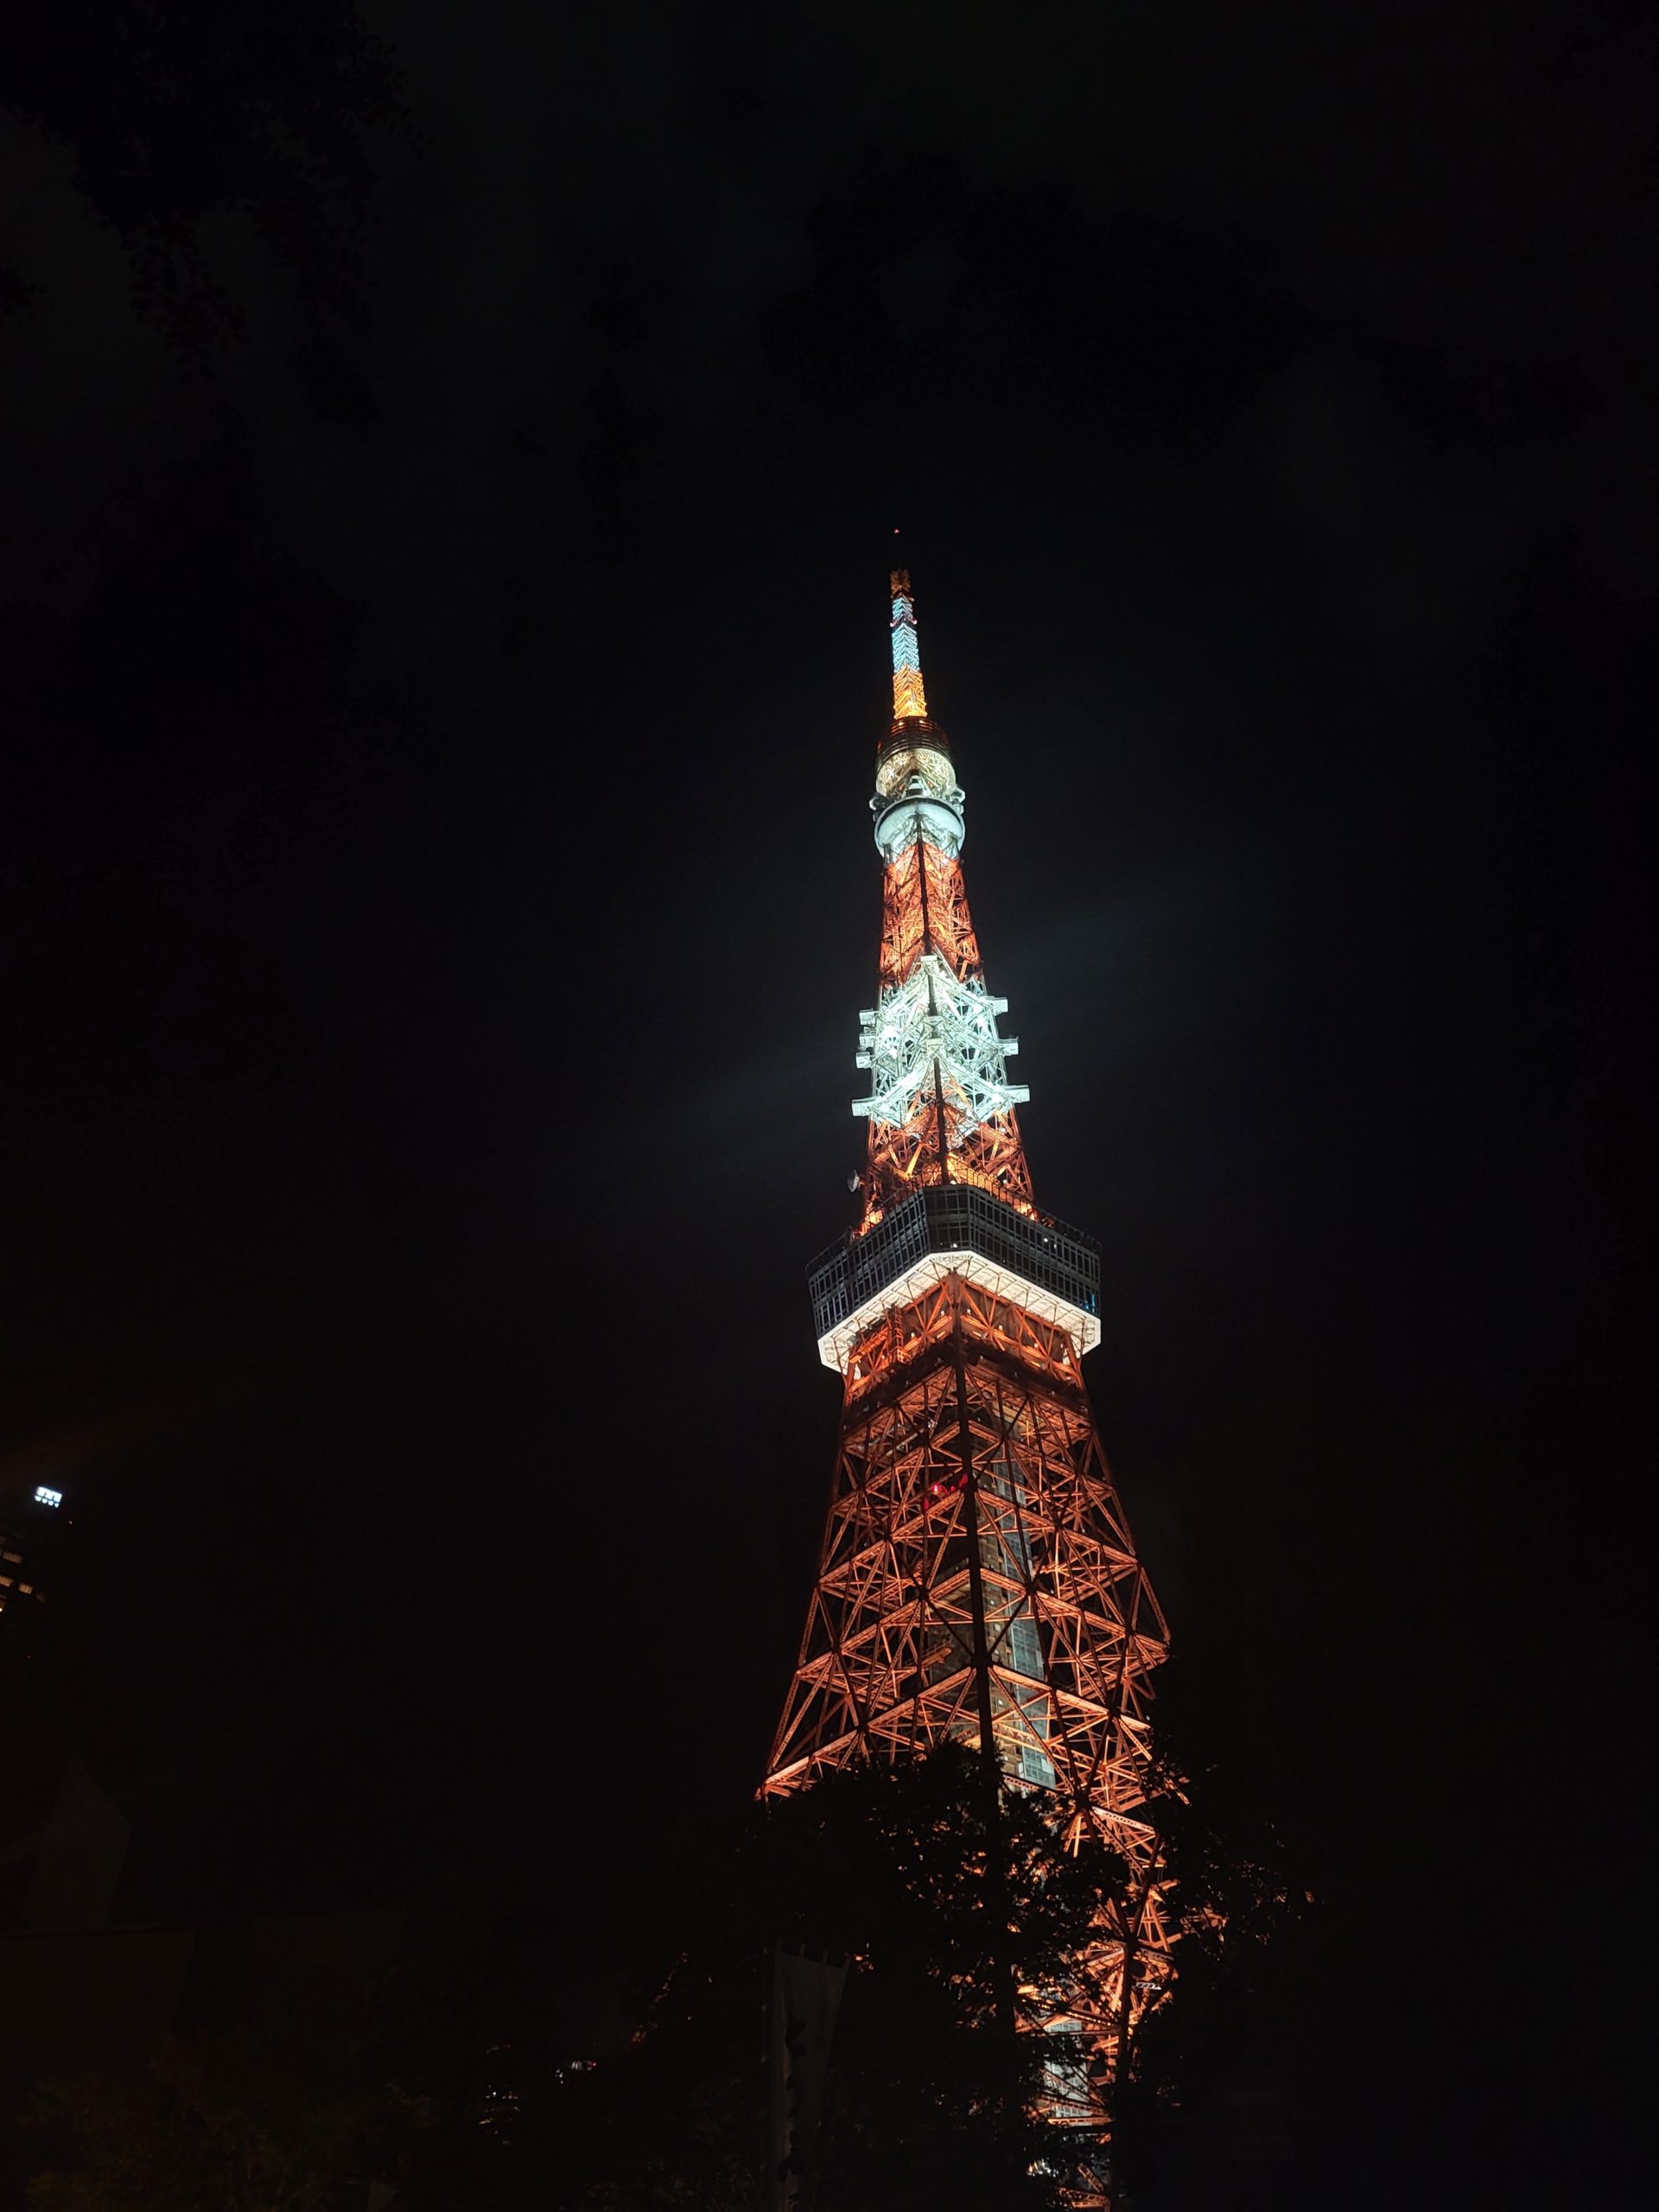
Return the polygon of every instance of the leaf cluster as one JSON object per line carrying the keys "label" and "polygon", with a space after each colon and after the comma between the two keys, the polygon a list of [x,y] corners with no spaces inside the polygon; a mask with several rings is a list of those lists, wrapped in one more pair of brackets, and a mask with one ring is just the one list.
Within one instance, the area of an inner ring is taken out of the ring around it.
{"label": "leaf cluster", "polygon": [[396,2156],[396,2104],[377,2083],[320,2084],[310,2072],[286,2069],[257,2044],[244,2038],[169,2038],[147,2076],[100,2075],[45,2084],[35,2094],[29,2117],[70,2152],[31,2180],[26,2191],[29,2212],[331,2212],[346,2177],[381,2173]]}
{"label": "leaf cluster", "polygon": [[117,232],[130,259],[135,304],[189,356],[200,356],[242,325],[237,302],[213,266],[204,232],[210,218],[232,212],[246,216],[276,264],[295,275],[313,300],[347,306],[362,275],[355,243],[374,185],[373,133],[404,127],[397,74],[385,45],[371,33],[351,0],[14,0],[0,34],[0,104],[73,151],[75,186],[97,218]]}
{"label": "leaf cluster", "polygon": [[757,2201],[765,2142],[767,1962],[778,1938],[850,1961],[831,2056],[814,2204],[875,2211],[947,2199],[962,2207],[1039,2208],[1053,2202],[1058,2177],[1042,2171],[1054,2142],[1028,2111],[1045,2054],[1037,2038],[1015,2031],[1020,1989],[1056,1979],[1126,1878],[1122,1860],[1094,1841],[1066,1851],[1039,1797],[1007,1794],[977,1757],[950,1745],[912,1761],[845,1770],[792,1796],[758,1805],[713,1855],[689,1868],[671,1913],[681,1937],[674,1962],[627,2052],[576,2082],[559,2115],[564,2202],[597,2211]]}

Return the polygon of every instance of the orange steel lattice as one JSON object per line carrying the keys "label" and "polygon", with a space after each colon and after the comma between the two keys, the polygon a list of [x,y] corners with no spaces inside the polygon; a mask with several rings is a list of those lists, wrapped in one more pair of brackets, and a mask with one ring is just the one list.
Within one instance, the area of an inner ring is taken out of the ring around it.
{"label": "orange steel lattice", "polygon": [[[950,1082],[949,1067],[938,1060],[900,1122],[870,1121],[863,1223],[869,1226],[915,1189],[948,1181],[968,1183],[996,1193],[1027,1213],[1033,1211],[1031,1185],[1014,1107],[970,1122],[971,1107]],[[916,976],[924,954],[933,953],[961,982],[982,985],[982,971],[959,858],[945,856],[923,837],[896,855],[885,872],[880,976],[884,994],[894,992]]]}
{"label": "orange steel lattice", "polygon": [[[963,798],[939,727],[900,709],[877,759],[876,836],[886,866],[880,1003],[864,1020],[859,1064],[872,1068],[868,1146],[859,1223],[815,1274],[822,1354],[844,1377],[835,1481],[804,1639],[762,1787],[785,1792],[849,1761],[899,1757],[952,1738],[994,1756],[1008,1788],[1047,1791],[1069,1840],[1092,1827],[1124,1857],[1133,1878],[1064,1989],[1025,1993],[1025,2025],[1053,2037],[1042,2107],[1078,2145],[1074,2204],[1109,2206],[1110,2100],[1139,2021],[1167,1989],[1173,1971],[1158,1840],[1147,1815],[1149,1675],[1166,1654],[1168,1636],[1103,1454],[1078,1363],[1096,1338],[1096,1264],[1077,1237],[1037,1211],[1003,1061],[1016,1046],[999,1035],[962,880]],[[921,695],[909,579],[893,576],[895,707]]]}

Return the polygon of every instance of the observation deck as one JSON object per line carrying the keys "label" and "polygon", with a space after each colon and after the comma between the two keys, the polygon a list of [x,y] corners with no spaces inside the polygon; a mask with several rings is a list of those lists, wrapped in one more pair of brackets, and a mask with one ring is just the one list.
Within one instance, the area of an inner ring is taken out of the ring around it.
{"label": "observation deck", "polygon": [[827,1367],[843,1373],[855,1340],[885,1309],[906,1302],[951,1271],[1070,1332],[1081,1357],[1099,1343],[1099,1246],[1083,1232],[1048,1218],[1029,1217],[976,1186],[949,1183],[919,1190],[862,1236],[845,1235],[810,1265],[808,1279],[821,1357]]}

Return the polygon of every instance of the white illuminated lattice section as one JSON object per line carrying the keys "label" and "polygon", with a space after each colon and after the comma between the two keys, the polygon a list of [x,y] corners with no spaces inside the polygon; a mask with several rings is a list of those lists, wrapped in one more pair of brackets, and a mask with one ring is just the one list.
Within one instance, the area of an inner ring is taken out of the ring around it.
{"label": "white illuminated lattice section", "polygon": [[893,708],[895,719],[918,719],[926,716],[925,691],[920,666],[914,605],[907,591],[894,591],[892,605],[892,632]]}
{"label": "white illuminated lattice section", "polygon": [[1007,1011],[1007,1001],[992,997],[979,981],[958,979],[941,954],[926,952],[905,981],[885,993],[878,1009],[860,1014],[861,1034],[855,1065],[872,1071],[872,1095],[852,1103],[854,1115],[900,1128],[909,1122],[938,1065],[947,1101],[954,1110],[954,1135],[958,1138],[1030,1096],[1028,1087],[1007,1082],[1005,1061],[1018,1052],[1018,1039],[998,1035],[997,1016]]}
{"label": "white illuminated lattice section", "polygon": [[842,1320],[818,1338],[818,1350],[824,1366],[844,1374],[855,1341],[885,1311],[911,1304],[951,1274],[1043,1321],[1063,1329],[1071,1337],[1079,1357],[1092,1351],[1102,1340],[1100,1317],[1010,1268],[968,1249],[928,1253],[906,1271],[882,1286]]}

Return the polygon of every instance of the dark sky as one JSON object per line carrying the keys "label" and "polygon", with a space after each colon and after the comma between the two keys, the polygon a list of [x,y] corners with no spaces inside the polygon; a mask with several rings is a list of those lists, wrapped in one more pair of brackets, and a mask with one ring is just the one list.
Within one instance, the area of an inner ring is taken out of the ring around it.
{"label": "dark sky", "polygon": [[1104,1434],[1175,1630],[1171,1701],[1241,1799],[1275,1818],[1323,1915],[1298,2005],[1262,2035],[1293,2082],[1309,2201],[1634,2204],[1636,1923],[1645,1920],[1640,1302],[1630,1216],[1649,1168],[1625,1102],[1646,852],[1633,757],[1658,559],[1650,434],[1653,29],[1619,5],[880,7],[385,10],[407,122],[372,126],[362,275],[336,297],[260,213],[208,208],[197,238],[245,326],[196,370],[130,302],[133,257],[76,178],[103,111],[3,129],[5,259],[24,289],[4,334],[4,1135],[3,1478],[60,1482],[77,1516],[68,1612],[137,1828],[128,1905],[144,1914],[378,1900],[458,1870],[540,1866],[579,1946],[627,1916],[680,1836],[752,1789],[793,1653],[830,1465],[836,1391],[815,1363],[802,1268],[847,1218],[856,1012],[873,993],[880,887],[865,800],[885,709],[885,564],[903,524],[930,685],[969,794],[968,875],[994,986],[1011,999],[1039,1198],[1103,1240],[1107,1327],[1091,1376]]}

